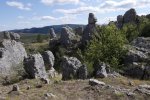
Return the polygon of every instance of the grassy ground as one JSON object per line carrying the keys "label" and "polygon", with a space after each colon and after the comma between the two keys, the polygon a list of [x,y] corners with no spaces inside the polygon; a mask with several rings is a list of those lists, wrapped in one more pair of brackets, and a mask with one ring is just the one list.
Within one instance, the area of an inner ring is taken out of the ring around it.
{"label": "grassy ground", "polygon": [[[8,93],[11,91],[12,87],[12,85],[6,86],[0,86],[0,97],[5,99],[8,100],[46,100],[44,99],[51,100],[148,100],[148,99],[150,96],[149,95],[145,95],[138,93],[136,93],[135,97],[130,97],[123,93],[115,93],[113,89],[105,88],[98,86],[91,86],[88,84],[88,80],[75,80],[65,81],[61,81],[60,78],[56,78],[51,80],[51,84],[48,85],[41,83],[41,81],[35,79],[31,80],[27,79],[20,82],[18,84],[20,88],[20,92],[19,93],[13,92],[15,93]],[[135,79],[130,79],[121,76],[116,78],[110,77],[103,79],[97,79],[104,82],[108,85],[110,85],[116,87],[121,87],[127,89],[132,89],[142,84],[149,84],[150,86],[150,81],[143,81]],[[43,95],[47,93],[51,93],[56,96],[51,98],[49,97],[47,98]],[[132,87],[129,83],[129,81],[132,81],[133,85]],[[41,89],[36,87],[40,85],[42,85]],[[28,85],[29,87],[30,85],[31,89],[27,90]]]}

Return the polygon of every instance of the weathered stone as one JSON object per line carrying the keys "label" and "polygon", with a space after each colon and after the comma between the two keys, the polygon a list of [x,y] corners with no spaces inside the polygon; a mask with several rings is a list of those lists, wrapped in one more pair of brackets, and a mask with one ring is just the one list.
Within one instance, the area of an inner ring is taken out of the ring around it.
{"label": "weathered stone", "polygon": [[53,53],[50,51],[45,51],[43,54],[44,63],[47,65],[49,65],[49,69],[52,69],[50,68],[54,66],[54,61],[55,59]]}
{"label": "weathered stone", "polygon": [[75,38],[75,34],[69,30],[72,30],[66,27],[63,27],[61,31],[60,42],[62,45],[67,46],[71,45],[72,43],[71,39],[72,40]]}
{"label": "weathered stone", "polygon": [[144,66],[140,64],[136,64],[134,62],[131,66],[131,64],[128,66],[127,66],[125,70],[124,70],[126,75],[128,75],[132,77],[141,79],[144,73]]}
{"label": "weathered stone", "polygon": [[3,32],[4,36],[4,39],[11,39],[10,34],[9,32]]}
{"label": "weathered stone", "polygon": [[105,83],[101,81],[99,81],[95,79],[90,79],[89,81],[89,85],[93,86],[98,85],[105,86]]}
{"label": "weathered stone", "polygon": [[24,63],[24,68],[28,74],[31,78],[42,78],[46,79],[48,77],[46,72],[43,59],[41,55],[42,54],[37,53],[39,54],[28,55],[30,56],[27,58],[25,58]]}
{"label": "weathered stone", "polygon": [[81,79],[86,79],[88,74],[87,67],[86,65],[82,65],[78,70],[78,78]]}
{"label": "weathered stone", "polygon": [[19,91],[20,90],[18,85],[16,84],[14,85],[13,86],[12,91]]}
{"label": "weathered stone", "polygon": [[117,16],[117,26],[118,28],[122,28],[123,26],[123,17],[124,16],[121,15]]}
{"label": "weathered stone", "polygon": [[137,38],[131,42],[131,45],[137,47],[138,47],[139,50],[145,52],[150,52],[150,38],[148,36],[147,38],[143,37],[139,37]]}
{"label": "weathered stone", "polygon": [[124,67],[125,73],[125,74],[130,76],[133,77],[143,79],[150,79],[150,70],[149,72],[150,68],[149,62],[150,60],[150,38],[138,37],[138,38],[134,40],[131,43],[131,47],[130,45],[129,51],[125,57],[124,59],[124,63],[126,67]]}
{"label": "weathered stone", "polygon": [[20,39],[20,35],[16,33],[10,32],[10,36],[12,40],[14,40],[19,41]]}
{"label": "weathered stone", "polygon": [[138,87],[140,88],[144,88],[150,90],[150,85],[145,84],[143,85],[139,85]]}
{"label": "weathered stone", "polygon": [[94,73],[93,73],[95,77],[99,78],[103,78],[107,77],[106,66],[106,64],[102,62],[98,61],[96,63],[95,61],[94,68]]}
{"label": "weathered stone", "polygon": [[50,28],[50,38],[56,38],[57,37],[53,28]]}
{"label": "weathered stone", "polygon": [[50,81],[47,77],[46,79],[44,78],[40,79],[45,83],[43,84],[50,84]]}
{"label": "weathered stone", "polygon": [[88,24],[95,24],[97,22],[97,18],[95,17],[93,13],[89,13]]}
{"label": "weathered stone", "polygon": [[63,80],[67,80],[73,78],[77,78],[77,72],[80,66],[81,68],[82,64],[81,63],[77,58],[73,57],[68,57],[64,56],[62,62],[61,67],[62,65],[62,78]]}
{"label": "weathered stone", "polygon": [[124,23],[135,22],[137,17],[137,15],[135,9],[129,9],[124,15]]}
{"label": "weathered stone", "polygon": [[82,39],[81,38],[82,45],[87,45],[87,43],[91,40],[93,35],[96,34],[97,30],[96,29],[96,24],[97,20],[94,16],[94,14],[90,13],[89,16],[88,20],[88,24],[85,28],[83,32]]}
{"label": "weathered stone", "polygon": [[17,71],[16,67],[18,66],[20,67],[24,67],[22,66],[21,65],[24,59],[24,57],[27,57],[27,54],[24,47],[23,46],[21,42],[15,42],[17,41],[6,39],[8,40],[4,39],[0,44],[1,44],[0,49],[0,74],[5,75],[9,75],[13,74],[13,72]]}
{"label": "weathered stone", "polygon": [[148,56],[143,53],[143,52],[136,50],[129,50],[129,51],[125,57],[125,61],[124,59],[125,62],[124,63],[126,64],[134,62],[140,62],[144,61],[148,59]]}
{"label": "weathered stone", "polygon": [[47,73],[50,78],[52,78],[56,77],[57,72],[56,72],[54,68],[53,67],[49,70],[48,71]]}

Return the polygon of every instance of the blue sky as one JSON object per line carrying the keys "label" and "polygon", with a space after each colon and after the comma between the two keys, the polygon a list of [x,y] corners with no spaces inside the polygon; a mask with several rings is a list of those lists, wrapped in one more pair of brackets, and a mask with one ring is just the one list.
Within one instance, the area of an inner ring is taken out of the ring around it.
{"label": "blue sky", "polygon": [[35,27],[41,27],[50,25],[69,24],[87,24],[88,13],[93,12],[97,18],[98,20],[98,24],[108,23],[109,20],[116,20],[117,15],[122,15],[126,12],[125,11],[131,8],[135,8],[137,12],[138,15],[144,15],[150,13],[150,0],[0,0],[0,13],[1,11],[0,20],[0,31],[15,29],[19,29]]}

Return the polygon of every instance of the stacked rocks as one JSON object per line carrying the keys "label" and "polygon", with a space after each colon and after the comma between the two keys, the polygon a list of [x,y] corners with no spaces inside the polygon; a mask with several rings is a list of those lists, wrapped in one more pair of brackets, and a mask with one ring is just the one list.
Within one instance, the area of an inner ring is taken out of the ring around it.
{"label": "stacked rocks", "polygon": [[96,32],[96,24],[97,20],[94,15],[93,13],[89,13],[88,24],[85,28],[83,32],[82,39],[81,38],[82,45],[86,45],[88,41],[90,41],[92,39],[92,35]]}

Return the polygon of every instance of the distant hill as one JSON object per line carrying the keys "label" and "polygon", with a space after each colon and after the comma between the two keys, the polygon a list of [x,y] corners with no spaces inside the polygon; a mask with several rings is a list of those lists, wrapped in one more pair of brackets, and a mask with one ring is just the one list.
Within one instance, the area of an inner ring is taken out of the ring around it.
{"label": "distant hill", "polygon": [[49,32],[50,28],[54,28],[54,29],[57,35],[58,34],[61,32],[61,28],[67,26],[68,26],[74,29],[78,27],[83,26],[83,27],[86,25],[72,24],[64,24],[62,25],[56,25],[48,26],[37,28],[23,29],[14,30],[10,30],[11,32],[22,33],[28,33],[32,34],[30,33],[34,34],[38,34],[36,33],[41,34],[47,34]]}

